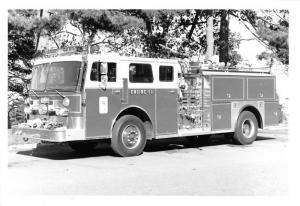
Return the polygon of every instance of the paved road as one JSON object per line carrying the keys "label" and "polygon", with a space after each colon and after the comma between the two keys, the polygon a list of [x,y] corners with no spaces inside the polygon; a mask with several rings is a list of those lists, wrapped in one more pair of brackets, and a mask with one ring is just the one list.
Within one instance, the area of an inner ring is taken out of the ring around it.
{"label": "paved road", "polygon": [[7,193],[17,195],[23,194],[28,195],[284,195],[288,194],[288,184],[287,129],[265,131],[259,134],[258,140],[249,146],[239,146],[228,143],[222,135],[214,136],[211,143],[194,146],[189,145],[187,141],[182,139],[172,139],[152,142],[147,145],[146,150],[140,157],[122,158],[114,157],[108,145],[99,145],[95,152],[87,154],[80,154],[73,152],[67,145],[40,145],[34,150],[29,149],[9,152],[9,159],[7,185]]}

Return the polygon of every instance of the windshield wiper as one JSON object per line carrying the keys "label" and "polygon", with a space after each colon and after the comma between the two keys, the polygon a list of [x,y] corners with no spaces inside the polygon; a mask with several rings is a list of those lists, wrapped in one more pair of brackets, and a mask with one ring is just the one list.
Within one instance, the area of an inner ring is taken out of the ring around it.
{"label": "windshield wiper", "polygon": [[64,100],[65,96],[64,95],[60,93],[56,88],[55,90]]}
{"label": "windshield wiper", "polygon": [[29,90],[29,92],[31,92],[38,98],[40,98],[40,96],[33,90]]}
{"label": "windshield wiper", "polygon": [[65,98],[65,95],[61,94],[58,90],[60,89],[51,88],[47,88],[47,91],[53,91],[53,90],[59,95],[63,98]]}

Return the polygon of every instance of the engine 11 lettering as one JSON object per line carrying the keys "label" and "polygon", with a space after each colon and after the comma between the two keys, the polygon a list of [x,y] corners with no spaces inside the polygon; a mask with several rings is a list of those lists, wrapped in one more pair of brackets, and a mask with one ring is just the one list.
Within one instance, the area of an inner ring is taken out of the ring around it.
{"label": "engine 11 lettering", "polygon": [[153,90],[149,89],[132,89],[131,91],[130,89],[130,94],[133,95],[152,95],[153,94]]}

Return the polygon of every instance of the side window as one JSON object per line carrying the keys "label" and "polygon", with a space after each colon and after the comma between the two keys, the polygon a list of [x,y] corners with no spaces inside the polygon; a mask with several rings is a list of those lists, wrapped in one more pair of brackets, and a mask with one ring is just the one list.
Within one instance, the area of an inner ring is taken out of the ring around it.
{"label": "side window", "polygon": [[173,67],[171,66],[159,66],[159,80],[163,82],[172,82],[173,80]]}
{"label": "side window", "polygon": [[109,62],[108,65],[108,69],[107,73],[108,77],[108,82],[116,82],[116,69],[117,65],[118,64],[114,63]]}
{"label": "side window", "polygon": [[[101,66],[101,62],[94,62],[92,65],[92,67],[90,75],[90,80],[93,81],[101,81],[101,74],[100,70]],[[107,64],[108,66],[107,70],[108,82],[116,82],[116,70],[117,64],[112,62],[108,62]]]}
{"label": "side window", "polygon": [[93,81],[100,81],[100,62],[94,62],[92,65],[92,67],[90,75],[90,80]]}
{"label": "side window", "polygon": [[133,63],[129,65],[129,79],[131,83],[152,83],[153,81],[153,79],[152,68],[150,64],[141,64]]}

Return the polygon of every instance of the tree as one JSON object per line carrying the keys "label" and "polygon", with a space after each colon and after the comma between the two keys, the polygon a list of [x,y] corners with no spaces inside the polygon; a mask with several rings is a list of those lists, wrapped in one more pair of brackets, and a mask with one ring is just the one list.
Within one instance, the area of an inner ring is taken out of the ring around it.
{"label": "tree", "polygon": [[220,12],[220,16],[221,20],[220,22],[219,45],[219,60],[220,62],[224,62],[226,66],[229,59],[229,29],[228,10],[222,10]]}
{"label": "tree", "polygon": [[22,103],[21,99],[16,98],[16,94],[23,94],[24,85],[28,82],[26,77],[30,72],[31,63],[30,61],[35,53],[35,47],[34,34],[33,30],[29,29],[28,26],[30,23],[27,19],[31,17],[36,15],[34,10],[24,11],[22,10],[18,11],[14,11],[10,10],[8,18],[8,92],[8,125],[10,128],[11,120],[10,122],[11,117],[10,113],[18,108],[19,104]]}
{"label": "tree", "polygon": [[260,10],[256,11],[252,10],[231,10],[230,15],[231,15],[239,19],[239,20],[253,35],[257,40],[259,42],[266,47],[267,50],[271,51],[271,55],[266,55],[266,52],[258,56],[258,58],[275,58],[284,64],[289,64],[289,49],[288,40],[289,18],[289,14],[288,10]]}
{"label": "tree", "polygon": [[[42,10],[9,10],[8,13],[8,105],[8,118],[10,124],[10,113],[19,108],[20,104],[23,103],[24,98],[23,97],[27,95],[26,91],[24,89],[29,82],[29,74],[31,73],[32,63],[32,59],[39,55],[38,47],[40,35],[45,29],[51,25],[52,18],[42,18]],[[53,21],[51,29],[59,26],[60,25]]]}
{"label": "tree", "polygon": [[210,60],[214,53],[214,44],[213,27],[213,13],[211,10],[211,15],[207,18],[207,22],[206,35],[207,45],[206,56],[206,60]]}
{"label": "tree", "polygon": [[125,37],[124,33],[130,33],[131,28],[135,28],[137,29],[144,26],[143,22],[141,19],[127,15],[123,10],[50,10],[52,17],[58,19],[63,19],[64,23],[60,30],[55,30],[55,32],[49,31],[44,36],[48,37],[50,41],[54,44],[54,48],[61,48],[71,46],[90,46],[97,45],[102,46],[109,47],[113,50],[117,50],[121,44],[120,41],[115,41],[120,37]]}

